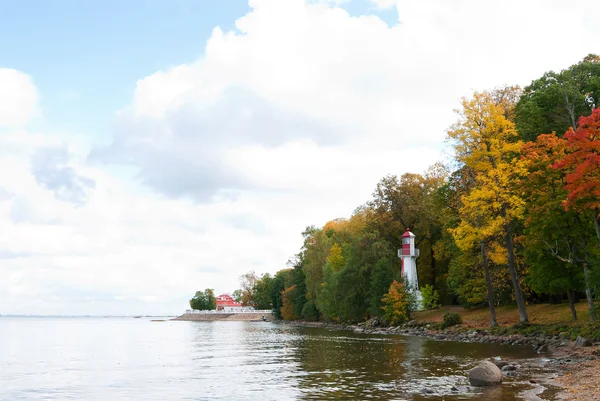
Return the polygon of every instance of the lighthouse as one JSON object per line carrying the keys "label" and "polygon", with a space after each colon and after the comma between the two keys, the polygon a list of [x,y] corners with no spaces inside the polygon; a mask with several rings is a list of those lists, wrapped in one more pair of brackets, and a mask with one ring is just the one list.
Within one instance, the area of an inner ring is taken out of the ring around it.
{"label": "lighthouse", "polygon": [[419,249],[415,249],[415,236],[408,227],[402,237],[402,248],[398,250],[398,255],[402,260],[402,274],[407,280],[416,296],[418,305],[418,309],[422,309],[422,297],[419,289],[416,264],[416,260],[419,255]]}

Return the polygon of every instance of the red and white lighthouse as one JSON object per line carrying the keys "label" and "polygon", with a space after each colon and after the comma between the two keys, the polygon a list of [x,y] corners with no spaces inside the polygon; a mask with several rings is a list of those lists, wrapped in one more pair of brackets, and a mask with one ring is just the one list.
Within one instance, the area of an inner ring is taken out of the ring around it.
{"label": "red and white lighthouse", "polygon": [[398,250],[398,255],[402,260],[402,273],[409,283],[412,289],[416,294],[419,307],[422,303],[422,298],[419,289],[416,264],[416,260],[419,256],[419,249],[415,249],[415,236],[408,227],[402,237],[402,248]]}

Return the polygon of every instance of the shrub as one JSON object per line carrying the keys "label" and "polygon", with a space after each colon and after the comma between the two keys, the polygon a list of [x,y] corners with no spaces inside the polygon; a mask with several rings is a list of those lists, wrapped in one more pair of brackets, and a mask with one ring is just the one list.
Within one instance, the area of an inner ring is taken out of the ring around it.
{"label": "shrub", "polygon": [[411,301],[409,291],[407,291],[405,284],[394,280],[392,284],[390,285],[388,293],[385,294],[381,300],[383,304],[382,308],[384,312],[384,320],[391,325],[396,325],[404,323],[410,319],[411,307]]}
{"label": "shrub", "polygon": [[434,287],[428,284],[424,286],[421,290],[421,294],[423,299],[423,307],[428,310],[437,308],[440,306],[439,301],[439,294],[437,290],[434,290]]}
{"label": "shrub", "polygon": [[443,322],[442,320],[441,328],[444,329],[448,327],[451,327],[462,323],[462,319],[460,315],[458,313],[446,312],[443,317]]}
{"label": "shrub", "polygon": [[302,309],[302,317],[307,320],[312,321],[317,321],[319,316],[319,313],[313,301],[312,300],[308,300],[304,305]]}

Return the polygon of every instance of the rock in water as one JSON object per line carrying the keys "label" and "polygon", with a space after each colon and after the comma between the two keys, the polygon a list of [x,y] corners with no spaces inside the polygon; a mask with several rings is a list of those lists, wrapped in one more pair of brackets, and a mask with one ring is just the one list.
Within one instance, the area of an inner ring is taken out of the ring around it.
{"label": "rock in water", "polygon": [[485,386],[497,385],[502,383],[502,373],[500,369],[493,363],[487,360],[481,362],[478,366],[470,370],[469,375],[469,380],[471,385],[480,387]]}
{"label": "rock in water", "polygon": [[541,345],[537,350],[537,353],[541,353],[548,352],[549,348],[547,344],[545,344]]}

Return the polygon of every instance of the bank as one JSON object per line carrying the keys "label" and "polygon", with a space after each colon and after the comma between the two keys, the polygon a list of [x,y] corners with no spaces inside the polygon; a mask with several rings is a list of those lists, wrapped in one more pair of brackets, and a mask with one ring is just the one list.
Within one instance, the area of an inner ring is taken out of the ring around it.
{"label": "bank", "polygon": [[[509,345],[529,346],[536,351],[547,368],[551,369],[554,373],[533,385],[543,387],[554,387],[559,400],[600,400],[600,385],[597,380],[600,375],[600,323],[588,324],[587,305],[577,304],[579,321],[571,322],[568,305],[541,304],[528,306],[531,324],[519,324],[518,311],[513,307],[499,307],[497,311],[499,327],[491,329],[489,325],[489,311],[485,308],[464,309],[456,306],[415,313],[414,320],[401,326],[385,327],[374,319],[356,324],[340,324],[324,322],[286,322],[292,325],[328,328],[334,330],[348,330],[358,333],[382,335],[396,335],[426,337],[438,341],[453,341],[473,343],[495,343]],[[461,316],[462,324],[442,329],[441,324],[445,313],[456,313]],[[530,399],[541,399],[534,396]]]}
{"label": "bank", "polygon": [[203,322],[212,321],[273,321],[273,316],[271,311],[259,310],[261,311],[229,312],[212,311],[198,312],[193,312],[187,311],[183,314],[171,320],[180,321],[205,321]]}

